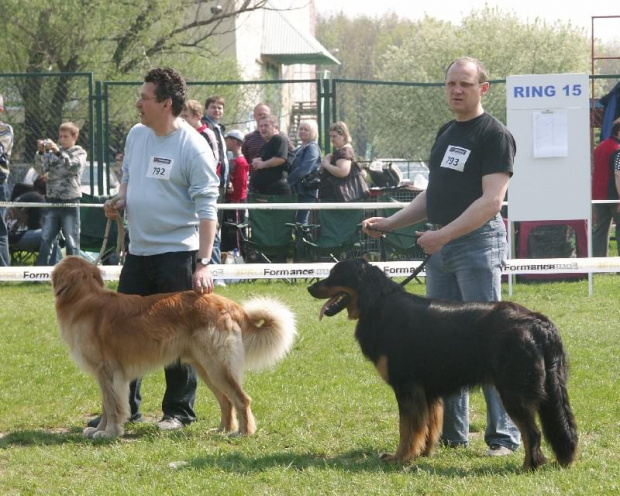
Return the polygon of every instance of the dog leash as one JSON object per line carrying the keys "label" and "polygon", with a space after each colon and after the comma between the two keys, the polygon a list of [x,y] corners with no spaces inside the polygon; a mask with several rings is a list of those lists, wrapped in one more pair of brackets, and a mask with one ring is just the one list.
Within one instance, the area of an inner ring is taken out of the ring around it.
{"label": "dog leash", "polygon": [[[420,265],[415,269],[413,273],[408,276],[405,280],[399,284],[404,287],[420,273],[424,268],[427,264],[430,259],[431,255],[427,254],[426,253]],[[387,231],[374,228],[367,227],[367,229],[378,232],[382,233],[383,235],[388,234],[404,237],[413,238],[417,239],[419,237],[413,233],[413,235],[404,233],[400,233],[395,231]]]}
{"label": "dog leash", "polygon": [[[116,254],[119,260],[120,265],[124,264],[125,250],[125,238],[124,223],[122,217],[120,217],[116,219],[117,227],[117,235]],[[107,247],[111,225],[111,219],[108,217],[106,224],[101,248],[97,257],[94,262],[94,265],[98,265],[102,258]],[[111,200],[115,203],[118,197],[116,197]]]}

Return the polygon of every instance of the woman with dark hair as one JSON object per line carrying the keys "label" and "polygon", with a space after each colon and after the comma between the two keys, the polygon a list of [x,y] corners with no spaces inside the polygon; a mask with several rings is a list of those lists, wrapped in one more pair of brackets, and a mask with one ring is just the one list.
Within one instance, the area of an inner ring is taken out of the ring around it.
{"label": "woman with dark hair", "polygon": [[361,169],[356,162],[355,153],[351,143],[351,137],[347,125],[340,121],[331,125],[329,129],[330,140],[335,151],[324,156],[321,165],[322,174],[319,195],[320,201],[356,201],[362,199],[368,192],[368,188],[364,180]]}

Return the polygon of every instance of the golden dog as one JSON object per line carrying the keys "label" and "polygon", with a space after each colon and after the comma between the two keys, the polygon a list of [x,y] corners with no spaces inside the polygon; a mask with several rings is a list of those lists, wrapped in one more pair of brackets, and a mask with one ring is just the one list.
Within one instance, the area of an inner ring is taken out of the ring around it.
{"label": "golden dog", "polygon": [[[112,438],[123,434],[123,424],[129,417],[129,383],[150,370],[171,364],[177,360],[191,364],[218,400],[221,411],[220,430],[252,436],[256,429],[256,423],[250,408],[251,399],[242,388],[243,369],[261,369],[272,366],[286,355],[291,348],[296,334],[295,317],[287,307],[271,298],[256,298],[241,305],[216,294],[199,295],[192,291],[154,295],[144,297],[113,292],[105,288],[99,268],[78,257],[67,257],[55,267],[51,276],[61,337],[69,347],[72,357],[82,369],[96,377],[102,393],[102,420],[96,428],[85,428],[84,435],[90,438]],[[240,426],[235,411],[240,413]]]}

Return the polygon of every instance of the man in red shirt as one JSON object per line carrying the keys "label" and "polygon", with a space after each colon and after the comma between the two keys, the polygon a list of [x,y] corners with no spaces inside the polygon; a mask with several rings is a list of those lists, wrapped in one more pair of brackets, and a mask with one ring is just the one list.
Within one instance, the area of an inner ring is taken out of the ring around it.
{"label": "man in red shirt", "polygon": [[[620,119],[616,119],[612,126],[610,137],[600,142],[594,152],[594,165],[592,179],[592,200],[613,200],[619,198],[619,193],[616,189],[613,172],[610,163],[611,157],[616,150],[620,149]],[[613,203],[598,203],[593,205],[593,232],[592,236],[593,256],[598,257],[604,257],[608,256],[609,237],[612,217],[616,225],[616,244],[620,250],[619,229],[620,215],[617,210],[619,204]]]}

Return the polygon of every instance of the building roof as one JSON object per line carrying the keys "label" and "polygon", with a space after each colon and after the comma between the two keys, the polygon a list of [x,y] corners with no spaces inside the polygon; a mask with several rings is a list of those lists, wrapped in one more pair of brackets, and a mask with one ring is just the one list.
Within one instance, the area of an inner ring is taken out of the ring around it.
{"label": "building roof", "polygon": [[277,10],[264,10],[264,17],[263,36],[261,48],[261,54],[285,65],[300,64],[313,64],[322,65],[341,64],[338,60],[330,54],[326,48],[308,32],[300,30]]}

